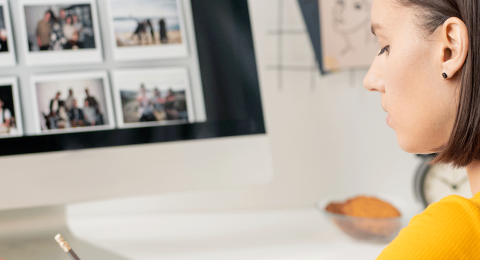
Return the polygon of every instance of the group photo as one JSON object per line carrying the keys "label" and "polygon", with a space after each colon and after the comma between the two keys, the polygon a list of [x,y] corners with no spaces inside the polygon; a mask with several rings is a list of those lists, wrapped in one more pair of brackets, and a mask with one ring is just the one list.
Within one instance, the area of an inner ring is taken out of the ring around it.
{"label": "group photo", "polygon": [[187,123],[193,119],[191,100],[186,70],[182,69],[166,69],[154,70],[148,69],[140,71],[135,70],[127,71],[118,71],[114,72],[115,89],[118,102],[117,110],[122,112],[117,114],[120,126],[140,126]]}
{"label": "group photo", "polygon": [[68,50],[91,49],[95,49],[96,47],[92,16],[91,4],[54,5],[24,5],[26,24],[26,30],[28,41],[28,48],[30,52],[57,51]]}
{"label": "group photo", "polygon": [[178,44],[182,43],[182,39],[179,12],[178,6],[176,0],[111,0],[111,9],[115,34],[116,45],[120,47],[169,44]]}
{"label": "group photo", "polygon": [[108,6],[107,13],[110,27],[111,45],[115,60],[120,61],[178,58],[188,57],[188,53],[187,36],[184,24],[181,2],[180,0],[107,0]]}
{"label": "group photo", "polygon": [[34,82],[36,95],[38,120],[41,132],[56,131],[60,131],[99,127],[114,127],[113,117],[111,117],[112,112],[110,107],[108,87],[103,78],[88,78],[86,79],[58,80],[39,80]]}
{"label": "group photo", "polygon": [[0,85],[0,137],[10,136],[18,134],[17,121],[15,106],[14,96],[13,92],[14,90],[12,85]]}

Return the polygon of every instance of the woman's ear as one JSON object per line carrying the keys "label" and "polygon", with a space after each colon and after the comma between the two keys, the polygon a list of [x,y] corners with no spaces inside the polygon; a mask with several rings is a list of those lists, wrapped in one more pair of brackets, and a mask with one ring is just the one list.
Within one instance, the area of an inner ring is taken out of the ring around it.
{"label": "woman's ear", "polygon": [[460,19],[456,17],[451,17],[445,21],[442,27],[441,32],[441,40],[443,44],[442,50],[443,73],[447,74],[447,78],[451,78],[460,71],[464,64],[465,63],[469,48],[468,30],[464,22]]}

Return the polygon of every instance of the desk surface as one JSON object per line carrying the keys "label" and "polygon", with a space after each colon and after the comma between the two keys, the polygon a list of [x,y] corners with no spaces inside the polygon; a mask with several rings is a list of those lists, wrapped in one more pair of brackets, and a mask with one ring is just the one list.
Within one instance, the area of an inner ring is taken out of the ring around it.
{"label": "desk surface", "polygon": [[387,244],[371,244],[356,241],[343,234],[322,215],[314,209],[299,209],[295,210],[247,211],[213,213],[137,214],[117,216],[68,216],[68,224],[71,230],[78,238],[123,256],[130,259],[143,260],[152,259],[197,260],[206,259],[210,260],[223,259],[233,260],[240,259],[297,259],[334,260],[367,259],[371,260],[377,257]]}

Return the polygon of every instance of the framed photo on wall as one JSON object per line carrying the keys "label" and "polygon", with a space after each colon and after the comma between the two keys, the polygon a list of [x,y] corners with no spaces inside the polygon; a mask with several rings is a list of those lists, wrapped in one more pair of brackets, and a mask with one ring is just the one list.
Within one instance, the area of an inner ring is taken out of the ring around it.
{"label": "framed photo on wall", "polygon": [[22,116],[21,107],[18,90],[18,81],[16,77],[7,77],[5,78],[0,78],[0,138],[6,138],[22,136],[23,134]]}
{"label": "framed photo on wall", "polygon": [[181,58],[188,56],[188,50],[187,39],[181,1],[177,0],[107,0],[107,6],[112,48],[115,61],[160,59]]}
{"label": "framed photo on wall", "polygon": [[23,38],[22,42],[23,50],[26,54],[26,62],[28,66],[54,65],[88,63],[100,63],[103,61],[102,48],[100,38],[96,2],[95,0],[19,0],[20,8],[20,18]]}
{"label": "framed photo on wall", "polygon": [[146,69],[116,70],[112,73],[117,120],[119,128],[145,127],[152,126],[192,123],[195,122],[194,112],[187,68],[144,68]]}
{"label": "framed photo on wall", "polygon": [[46,75],[41,75],[33,76],[31,80],[35,119],[38,134],[51,133],[58,133],[102,130],[115,128],[115,122],[113,109],[111,99],[110,86],[107,73],[106,71],[98,71],[94,72],[74,73],[68,74]]}
{"label": "framed photo on wall", "polygon": [[0,67],[7,67],[16,65],[15,49],[12,31],[11,21],[10,16],[8,2],[7,0],[0,0]]}

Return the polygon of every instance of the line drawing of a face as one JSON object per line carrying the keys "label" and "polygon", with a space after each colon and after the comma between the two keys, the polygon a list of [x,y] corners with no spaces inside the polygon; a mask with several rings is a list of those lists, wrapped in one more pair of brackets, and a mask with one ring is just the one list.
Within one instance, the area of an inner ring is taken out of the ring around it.
{"label": "line drawing of a face", "polygon": [[370,30],[369,26],[370,20],[370,4],[368,0],[335,0],[332,10],[333,26],[333,30],[339,34],[341,34],[344,39],[346,43],[346,47],[342,48],[341,55],[344,55],[350,51],[354,50],[352,43],[351,35],[358,32],[363,29],[367,30],[366,34],[366,43],[370,37]]}

